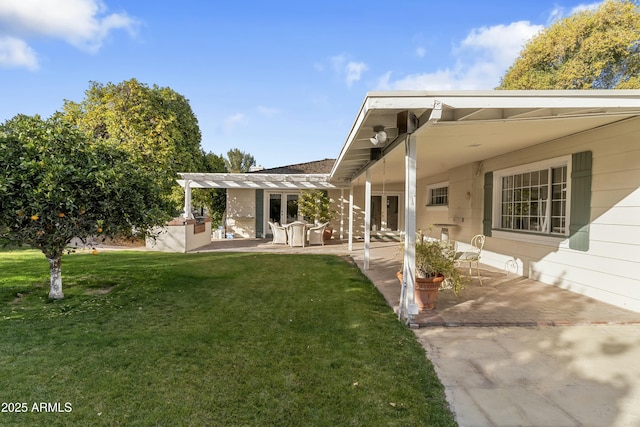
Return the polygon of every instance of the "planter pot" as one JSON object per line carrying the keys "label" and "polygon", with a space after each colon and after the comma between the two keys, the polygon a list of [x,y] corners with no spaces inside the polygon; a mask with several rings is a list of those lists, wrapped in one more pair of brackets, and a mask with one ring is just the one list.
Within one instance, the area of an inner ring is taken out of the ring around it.
{"label": "planter pot", "polygon": [[[438,275],[440,276],[429,278],[415,278],[414,295],[415,303],[417,304],[420,310],[430,310],[434,309],[440,287],[444,279],[444,275]],[[399,281],[402,283],[403,273],[398,271],[396,274]]]}
{"label": "planter pot", "polygon": [[440,286],[444,280],[444,275],[438,275],[440,276],[429,278],[415,278],[415,301],[421,310],[434,310]]}
{"label": "planter pot", "polygon": [[328,227],[326,227],[323,233],[323,240],[326,241],[330,240],[332,238],[333,230],[332,228]]}

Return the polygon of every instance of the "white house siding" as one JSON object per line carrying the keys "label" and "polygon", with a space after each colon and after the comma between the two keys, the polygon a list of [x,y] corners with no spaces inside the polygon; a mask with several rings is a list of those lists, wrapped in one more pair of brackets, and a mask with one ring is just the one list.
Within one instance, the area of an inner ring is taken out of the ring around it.
{"label": "white house siding", "polygon": [[[619,306],[640,312],[640,144],[637,139],[640,132],[640,120],[637,119],[540,145],[485,161],[482,170],[487,172],[589,150],[593,152],[591,216],[589,249],[585,252],[569,249],[567,240],[562,240],[554,244],[539,242],[523,242],[502,238],[500,232],[493,232],[493,236],[487,240],[482,261],[502,269],[508,260],[515,260],[518,264],[520,273],[549,284],[555,285]],[[482,198],[482,190],[476,186],[473,198]]]}
{"label": "white house siding", "polygon": [[228,233],[233,233],[234,237],[251,238],[256,237],[256,225],[255,227],[256,215],[255,190],[251,189],[233,189],[229,188],[227,191],[226,228]]}

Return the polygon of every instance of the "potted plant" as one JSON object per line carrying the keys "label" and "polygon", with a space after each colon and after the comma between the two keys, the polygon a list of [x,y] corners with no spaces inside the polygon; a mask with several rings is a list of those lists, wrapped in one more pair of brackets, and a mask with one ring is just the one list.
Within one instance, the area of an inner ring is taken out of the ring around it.
{"label": "potted plant", "polygon": [[434,308],[438,292],[442,287],[451,287],[457,296],[464,285],[464,279],[462,275],[455,265],[455,249],[446,242],[438,240],[421,240],[416,242],[415,249],[415,260],[416,276],[414,289],[415,301],[418,306],[421,310],[430,310]]}
{"label": "potted plant", "polygon": [[[298,206],[299,212],[303,217],[309,221],[313,221],[314,225],[318,225],[329,222],[332,218],[330,207],[331,200],[326,191],[318,190],[303,190],[298,199]],[[330,226],[325,227],[324,241],[331,238],[332,230]]]}

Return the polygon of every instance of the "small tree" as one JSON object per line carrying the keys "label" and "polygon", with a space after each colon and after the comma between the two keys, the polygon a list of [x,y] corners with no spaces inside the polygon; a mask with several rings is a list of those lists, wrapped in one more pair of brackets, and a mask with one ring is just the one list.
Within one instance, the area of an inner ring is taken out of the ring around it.
{"label": "small tree", "polygon": [[44,121],[38,116],[19,115],[0,126],[0,241],[29,245],[42,251],[50,265],[50,299],[63,299],[61,268],[61,258],[74,236],[84,241],[94,236],[131,236],[135,233],[146,234],[153,226],[165,223],[167,210],[159,183],[132,162],[129,155],[116,147],[87,141],[85,134],[64,121],[58,113]]}
{"label": "small tree", "polygon": [[330,199],[325,191],[319,190],[304,190],[301,194],[298,200],[298,208],[301,215],[307,218],[313,219],[316,224],[320,224],[331,220],[332,216],[330,209]]}

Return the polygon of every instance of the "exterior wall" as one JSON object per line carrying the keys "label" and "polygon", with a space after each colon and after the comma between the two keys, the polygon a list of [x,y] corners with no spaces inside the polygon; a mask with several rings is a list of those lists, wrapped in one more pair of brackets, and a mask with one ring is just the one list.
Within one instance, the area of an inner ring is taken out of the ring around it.
{"label": "exterior wall", "polygon": [[[153,231],[159,235],[156,239],[146,239],[146,247],[151,250],[165,252],[174,252],[185,253],[211,243],[211,218],[206,218],[204,224],[196,225],[196,220],[185,220],[181,218],[177,218],[170,222],[164,227],[158,227]],[[204,230],[196,233],[196,227],[204,228]]]}
{"label": "exterior wall", "polygon": [[[504,238],[506,233],[492,233],[493,237],[487,239],[482,262],[504,269],[506,263],[517,264],[520,274],[619,306],[640,312],[640,146],[637,142],[637,136],[640,129],[640,119],[630,121],[540,145],[485,161],[483,165],[483,172],[521,165],[588,150],[593,152],[591,215],[590,220],[589,249],[585,252],[569,249],[568,239],[560,239],[555,243],[533,239],[526,242]],[[482,231],[482,224],[477,225],[482,213],[473,209],[473,233]],[[474,199],[482,199],[482,185],[480,177],[474,184]]]}
{"label": "exterior wall", "polygon": [[251,238],[256,238],[256,225],[255,227],[256,215],[255,190],[251,189],[227,189],[227,208],[226,227],[227,233],[233,233],[234,237]]}

